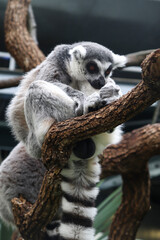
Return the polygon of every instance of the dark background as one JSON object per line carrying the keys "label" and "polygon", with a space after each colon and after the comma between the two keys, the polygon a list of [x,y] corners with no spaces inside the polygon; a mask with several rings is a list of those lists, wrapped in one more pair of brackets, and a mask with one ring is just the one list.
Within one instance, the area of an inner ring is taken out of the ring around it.
{"label": "dark background", "polygon": [[[62,43],[71,43],[84,40],[89,41],[94,41],[104,45],[116,52],[116,53],[123,54],[140,50],[158,48],[160,39],[160,31],[159,27],[160,19],[160,1],[140,0],[65,0],[33,0],[32,3],[38,27],[38,38],[40,47],[46,55],[52,50],[55,45]],[[3,28],[4,14],[7,2],[7,0],[1,0],[0,5],[0,51],[5,51]]]}

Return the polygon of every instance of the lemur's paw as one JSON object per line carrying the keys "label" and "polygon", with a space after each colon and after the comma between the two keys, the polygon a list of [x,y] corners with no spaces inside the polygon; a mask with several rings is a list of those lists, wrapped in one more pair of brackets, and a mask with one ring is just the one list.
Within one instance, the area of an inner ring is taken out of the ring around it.
{"label": "lemur's paw", "polygon": [[105,86],[100,89],[100,96],[105,102],[106,100],[106,104],[108,104],[119,99],[122,95],[120,87],[113,82],[115,81],[109,81]]}
{"label": "lemur's paw", "polygon": [[99,109],[104,106],[105,106],[106,102],[105,100],[101,99],[99,93],[96,92],[92,94],[85,99],[84,108],[84,114],[88,113],[89,112],[95,111]]}

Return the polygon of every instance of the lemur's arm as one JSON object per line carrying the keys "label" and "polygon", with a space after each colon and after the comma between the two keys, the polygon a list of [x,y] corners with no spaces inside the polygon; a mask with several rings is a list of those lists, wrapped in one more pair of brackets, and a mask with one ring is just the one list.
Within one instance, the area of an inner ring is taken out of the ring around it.
{"label": "lemur's arm", "polygon": [[28,136],[25,143],[28,151],[33,157],[40,157],[40,152],[41,146],[43,142],[44,137],[50,126],[55,122],[62,121],[76,116],[82,114],[83,110],[83,93],[65,85],[61,83],[57,84],[52,83],[40,80],[39,80],[32,83],[29,88],[25,96],[24,107],[25,118],[28,126],[29,132]]}
{"label": "lemur's arm", "polygon": [[110,102],[117,99],[119,96],[119,91],[118,87],[113,80],[108,83],[99,91],[92,94],[87,97],[82,92],[62,83],[52,83],[40,80],[32,83],[29,88],[26,94],[25,99],[24,109],[26,121],[29,129],[28,139],[27,137],[26,141],[26,145],[29,152],[33,157],[39,157],[41,145],[42,145],[44,137],[49,128],[54,122],[61,121],[98,109]]}

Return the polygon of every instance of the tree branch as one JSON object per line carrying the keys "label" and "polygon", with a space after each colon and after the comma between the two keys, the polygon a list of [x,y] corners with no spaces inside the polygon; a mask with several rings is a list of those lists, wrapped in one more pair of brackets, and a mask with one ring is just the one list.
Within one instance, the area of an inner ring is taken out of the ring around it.
{"label": "tree branch", "polygon": [[37,26],[36,21],[34,15],[33,9],[31,5],[32,4],[29,4],[28,11],[28,30],[30,34],[30,35],[36,44],[38,45],[37,34]]}
{"label": "tree branch", "polygon": [[102,168],[102,178],[115,174],[121,174],[123,179],[123,195],[121,204],[118,209],[111,224],[109,239],[124,240],[134,240],[138,228],[144,216],[150,207],[150,179],[148,170],[147,163],[150,158],[155,155],[160,154],[160,124],[155,124],[153,125],[148,125],[142,128],[135,130],[130,133],[125,134],[122,140],[119,144],[115,145],[111,145],[106,148],[101,156],[100,156]]}
{"label": "tree branch", "polygon": [[104,178],[110,175],[119,174],[119,173],[124,174],[131,172],[140,172],[144,167],[149,159],[154,155],[160,154],[160,124],[155,124],[153,125],[148,125],[142,128],[138,129],[135,130],[129,133],[125,134],[122,140],[119,144],[109,146],[104,150],[103,155],[100,155],[101,162],[102,168],[102,173],[101,177]]}
{"label": "tree branch", "polygon": [[[126,173],[122,175],[123,181],[123,185],[122,192],[123,190],[122,202],[115,215],[111,225],[109,237],[108,239],[111,240],[134,240],[137,232],[137,230],[144,216],[149,209],[150,207],[150,180],[149,176],[148,167],[144,166],[143,170],[140,172],[132,172]],[[135,159],[135,161],[138,161],[142,159],[137,158],[139,159]]]}
{"label": "tree branch", "polygon": [[25,71],[28,71],[35,67],[42,62],[45,58],[45,57],[34,41],[29,34],[26,25],[28,9],[29,3],[30,5],[30,0],[9,0],[5,14],[5,41],[7,49],[16,60],[18,65]]}
{"label": "tree branch", "polygon": [[156,50],[154,49],[150,50],[146,50],[132,53],[125,55],[127,59],[127,63],[126,66],[140,66],[140,65],[147,55],[148,55],[152,52]]}
{"label": "tree branch", "polygon": [[23,197],[19,198],[14,198],[12,201],[13,208],[13,212],[15,217],[16,224],[22,236],[25,240],[40,240],[44,239],[45,233],[45,226],[50,222],[51,222],[57,211],[60,205],[61,196],[60,181],[61,183],[60,171],[59,169],[53,168],[48,171],[45,174],[43,181],[37,201],[33,205],[27,202]]}
{"label": "tree branch", "polygon": [[6,79],[1,79],[0,82],[0,89],[14,87],[19,85],[20,80],[22,80],[22,77],[14,77],[16,78]]}

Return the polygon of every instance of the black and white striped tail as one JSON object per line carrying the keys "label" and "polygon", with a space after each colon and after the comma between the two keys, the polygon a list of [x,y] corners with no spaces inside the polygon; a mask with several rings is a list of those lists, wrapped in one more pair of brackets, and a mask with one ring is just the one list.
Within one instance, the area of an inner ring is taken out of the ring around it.
{"label": "black and white striped tail", "polygon": [[63,192],[62,203],[62,214],[61,221],[56,221],[49,226],[48,224],[47,228],[48,240],[94,240],[94,236],[95,232],[93,228],[93,223],[97,210],[95,207],[95,201],[99,191],[95,184],[99,181],[99,176],[101,171],[100,166],[98,162],[98,157],[89,160],[88,159],[80,160],[70,160],[67,168],[62,170],[62,180],[61,187]]}

